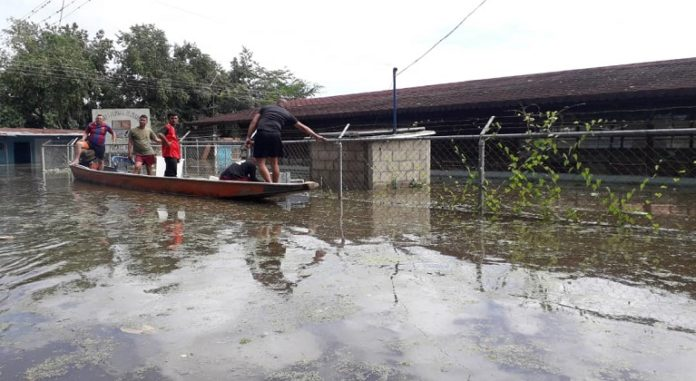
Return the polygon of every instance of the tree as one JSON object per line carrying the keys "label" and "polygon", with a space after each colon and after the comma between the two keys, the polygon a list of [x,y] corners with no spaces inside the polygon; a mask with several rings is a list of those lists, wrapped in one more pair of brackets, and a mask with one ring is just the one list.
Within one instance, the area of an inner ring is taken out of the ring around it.
{"label": "tree", "polygon": [[116,54],[117,67],[114,78],[119,92],[117,99],[111,99],[112,104],[121,104],[126,107],[149,108],[156,117],[163,118],[171,104],[177,99],[185,99],[189,95],[180,88],[173,86],[170,74],[174,65],[170,53],[170,46],[164,32],[151,24],[132,26],[129,32],[122,32],[118,35],[117,42],[124,48]]}
{"label": "tree", "polygon": [[173,57],[174,65],[172,76],[179,85],[187,89],[189,97],[184,103],[178,104],[177,108],[184,118],[189,120],[196,119],[200,116],[211,116],[216,110],[215,102],[217,94],[223,85],[226,74],[223,68],[208,55],[203,53],[193,44],[185,42],[182,46],[174,46]]}
{"label": "tree", "polygon": [[78,28],[76,24],[54,27],[41,28],[36,24],[20,20],[12,20],[10,28],[4,31],[7,37],[7,46],[3,54],[3,69],[0,75],[0,81],[3,91],[0,95],[3,106],[0,112],[0,122],[16,125],[23,119],[22,125],[30,127],[72,128],[84,125],[89,116],[85,107],[93,97],[100,73],[99,69],[104,70],[111,50],[108,40],[99,40],[99,51],[92,51],[87,32]]}
{"label": "tree", "polygon": [[75,24],[57,27],[47,25],[42,27],[37,24],[21,20],[11,20],[10,27],[3,32],[6,42],[0,49],[0,126],[67,128],[83,127],[91,118],[91,108],[149,108],[154,118],[162,120],[168,111],[175,110],[186,120],[194,120],[200,117],[243,110],[260,104],[274,102],[278,97],[301,98],[314,95],[321,87],[296,78],[288,69],[268,70],[254,61],[252,52],[245,48],[231,63],[231,71],[227,71],[193,44],[170,45],[164,32],[153,25],[134,25],[128,31],[117,34],[117,46],[100,31],[92,38]]}
{"label": "tree", "polygon": [[[237,85],[246,91],[246,97],[239,97],[244,108],[262,104],[272,103],[281,97],[289,99],[306,98],[314,95],[321,89],[319,85],[307,82],[297,78],[288,69],[270,70],[263,67],[253,59],[253,53],[244,46],[241,53],[231,63],[230,81],[233,86]],[[249,102],[244,105],[244,101]]]}
{"label": "tree", "polygon": [[[96,108],[101,108],[106,102],[111,101],[118,97],[116,92],[117,90],[113,76],[113,68],[111,68],[116,52],[113,41],[105,37],[104,32],[101,30],[96,33],[94,38],[89,42],[87,52],[97,74],[99,79],[91,89],[89,98],[86,101],[86,111]],[[110,107],[115,107],[112,101]]]}

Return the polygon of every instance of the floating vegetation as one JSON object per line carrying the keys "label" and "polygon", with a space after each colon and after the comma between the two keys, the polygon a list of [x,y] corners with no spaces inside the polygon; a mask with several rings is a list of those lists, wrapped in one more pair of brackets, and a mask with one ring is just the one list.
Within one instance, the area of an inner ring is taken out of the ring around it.
{"label": "floating vegetation", "polygon": [[26,370],[25,374],[25,378],[30,381],[35,381],[48,379],[67,375],[72,369],[81,369],[90,366],[95,366],[104,365],[109,360],[114,349],[114,345],[113,341],[108,339],[102,340],[88,338],[72,344],[76,349],[69,353],[63,354],[48,358],[37,365]]}

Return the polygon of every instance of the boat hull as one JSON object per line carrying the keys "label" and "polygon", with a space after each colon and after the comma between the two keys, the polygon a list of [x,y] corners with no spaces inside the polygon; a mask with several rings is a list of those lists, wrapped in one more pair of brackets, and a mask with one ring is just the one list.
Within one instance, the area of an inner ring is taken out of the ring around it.
{"label": "boat hull", "polygon": [[317,188],[318,184],[314,182],[292,183],[276,183],[212,180],[188,178],[158,177],[119,172],[101,171],[90,169],[80,165],[71,165],[70,168],[75,180],[101,185],[148,192],[163,193],[202,197],[230,199],[257,199],[312,190]]}

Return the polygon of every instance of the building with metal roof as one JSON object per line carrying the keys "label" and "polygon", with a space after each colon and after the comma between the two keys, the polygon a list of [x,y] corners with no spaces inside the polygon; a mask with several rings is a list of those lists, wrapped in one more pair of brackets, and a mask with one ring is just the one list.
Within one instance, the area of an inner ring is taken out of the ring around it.
{"label": "building with metal roof", "polygon": [[40,162],[41,152],[42,145],[50,141],[57,143],[62,142],[66,144],[70,141],[78,137],[82,136],[82,130],[45,129],[23,128],[0,128],[0,164],[31,164]]}
{"label": "building with metal roof", "polygon": [[[617,121],[617,129],[626,124],[635,123],[632,128],[694,127],[696,103],[696,58],[682,59],[631,64],[506,77],[397,89],[397,113],[398,127],[422,126],[440,135],[477,133],[482,124],[493,114],[505,125],[506,117],[511,131],[516,127],[523,127],[515,116],[522,109],[557,111],[565,109],[565,121],[602,118]],[[293,100],[288,102],[288,109],[303,122],[319,132],[338,131],[347,123],[351,123],[351,129],[370,129],[390,127],[392,123],[392,90]],[[202,119],[188,123],[194,130],[207,131],[214,128],[218,136],[234,135],[243,132],[247,127],[255,110],[244,111]],[[294,136],[293,131],[288,131],[287,137]]]}

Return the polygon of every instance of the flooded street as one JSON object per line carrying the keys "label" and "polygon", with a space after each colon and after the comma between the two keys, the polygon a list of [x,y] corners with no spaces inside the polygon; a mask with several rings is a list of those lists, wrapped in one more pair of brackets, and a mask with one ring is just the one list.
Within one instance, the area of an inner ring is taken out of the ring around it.
{"label": "flooded street", "polygon": [[0,380],[209,380],[218,379],[279,380],[693,380],[696,363],[696,233],[684,229],[636,230],[519,220],[484,220],[459,212],[390,206],[302,195],[261,202],[239,202],[142,193],[71,182],[70,174],[42,175],[39,168],[3,168],[0,177]]}

